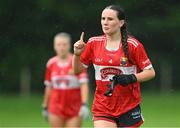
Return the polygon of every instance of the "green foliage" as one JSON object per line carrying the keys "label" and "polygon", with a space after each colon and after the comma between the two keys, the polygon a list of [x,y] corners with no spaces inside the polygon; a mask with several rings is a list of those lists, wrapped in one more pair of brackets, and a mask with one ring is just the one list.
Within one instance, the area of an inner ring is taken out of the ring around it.
{"label": "green foliage", "polygon": [[[123,6],[127,13],[130,34],[136,36],[144,45],[151,57],[153,61],[154,66],[158,68],[161,67],[156,62],[157,56],[165,55],[172,59],[173,63],[176,62],[176,56],[179,52],[180,44],[178,39],[177,39],[180,28],[179,22],[180,20],[180,16],[179,1],[175,0],[165,0],[161,1],[153,0],[123,0],[121,1],[117,0],[111,1],[107,0],[101,1],[93,0],[89,1],[83,0],[75,1],[71,0],[67,1],[49,0],[40,0],[36,1],[28,0],[20,0],[16,1],[2,0],[0,2],[0,36],[0,52],[1,56],[0,61],[0,91],[18,91],[19,85],[19,75],[22,67],[29,67],[32,74],[32,90],[38,90],[42,88],[44,73],[46,62],[50,57],[54,55],[52,45],[53,36],[58,32],[62,31],[69,32],[72,36],[73,40],[72,45],[79,37],[81,31],[85,31],[85,36],[86,40],[92,36],[102,34],[100,23],[100,17],[102,9],[109,4],[119,4]],[[175,77],[174,84],[177,89],[179,86],[178,75],[177,78]],[[154,84],[159,82],[154,80]],[[176,70],[180,71],[178,67]]]}

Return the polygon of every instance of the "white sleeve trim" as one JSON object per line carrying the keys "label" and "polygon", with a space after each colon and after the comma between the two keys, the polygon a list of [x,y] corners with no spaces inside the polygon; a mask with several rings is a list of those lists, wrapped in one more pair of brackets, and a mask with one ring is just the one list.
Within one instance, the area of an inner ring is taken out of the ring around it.
{"label": "white sleeve trim", "polygon": [[44,81],[45,86],[52,86],[51,82],[47,80]]}
{"label": "white sleeve trim", "polygon": [[88,65],[87,65],[83,63],[82,64],[84,68],[88,68]]}
{"label": "white sleeve trim", "polygon": [[150,65],[147,66],[143,69],[147,70],[151,69],[153,67],[151,63]]}

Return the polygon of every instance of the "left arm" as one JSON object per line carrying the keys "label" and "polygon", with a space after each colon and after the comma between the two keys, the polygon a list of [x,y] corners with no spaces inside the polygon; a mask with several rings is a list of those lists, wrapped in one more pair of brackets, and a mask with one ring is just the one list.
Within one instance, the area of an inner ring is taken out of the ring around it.
{"label": "left arm", "polygon": [[141,72],[134,75],[136,76],[138,82],[142,82],[147,81],[155,77],[155,72],[154,68],[149,68],[151,69],[145,69]]}
{"label": "left arm", "polygon": [[79,115],[82,119],[87,119],[89,115],[89,109],[87,103],[88,105],[89,92],[89,88],[87,83],[82,83],[80,89],[81,87],[81,101],[82,103],[80,108]]}
{"label": "left arm", "polygon": [[89,95],[89,87],[87,83],[82,83],[80,87],[81,89],[81,100],[82,104],[87,104],[88,103]]}
{"label": "left arm", "polygon": [[79,112],[79,116],[83,119],[87,119],[89,115],[88,101],[89,97],[89,92],[88,79],[86,71],[84,69],[84,72],[80,74],[79,78],[80,77],[79,81],[80,81],[81,96],[81,106]]}
{"label": "left arm", "polygon": [[149,58],[148,57],[148,56],[142,44],[140,43],[138,43],[138,41],[134,39],[134,41],[138,44],[136,48],[134,49],[136,50],[132,50],[132,53],[135,64],[143,71],[140,72],[135,74],[136,78],[138,82],[144,82],[149,80],[155,77],[155,71]]}

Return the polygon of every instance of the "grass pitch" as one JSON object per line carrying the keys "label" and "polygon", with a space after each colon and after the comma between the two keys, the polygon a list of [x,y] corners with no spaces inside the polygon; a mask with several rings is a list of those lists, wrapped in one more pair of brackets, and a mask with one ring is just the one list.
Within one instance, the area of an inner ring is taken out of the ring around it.
{"label": "grass pitch", "polygon": [[[42,118],[41,113],[41,107],[42,95],[33,94],[29,97],[23,97],[16,95],[0,95],[0,127],[12,127],[10,126],[19,127],[44,127],[49,126],[47,122]],[[180,127],[180,93],[168,94],[164,95],[160,94],[149,93],[145,93],[141,96],[143,97],[142,105],[141,105],[144,117],[145,118],[145,122],[142,127]],[[84,127],[93,127],[91,116],[88,120],[84,121],[83,126]]]}

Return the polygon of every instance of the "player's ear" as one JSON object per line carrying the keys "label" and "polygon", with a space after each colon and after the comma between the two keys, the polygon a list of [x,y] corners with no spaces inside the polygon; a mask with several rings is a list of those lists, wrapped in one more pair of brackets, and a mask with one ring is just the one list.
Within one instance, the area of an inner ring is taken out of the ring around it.
{"label": "player's ear", "polygon": [[120,28],[124,25],[125,21],[123,20],[119,20],[119,26]]}
{"label": "player's ear", "polygon": [[56,51],[56,44],[54,40],[53,45],[54,51]]}

